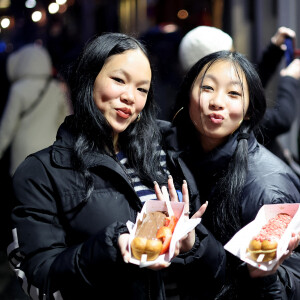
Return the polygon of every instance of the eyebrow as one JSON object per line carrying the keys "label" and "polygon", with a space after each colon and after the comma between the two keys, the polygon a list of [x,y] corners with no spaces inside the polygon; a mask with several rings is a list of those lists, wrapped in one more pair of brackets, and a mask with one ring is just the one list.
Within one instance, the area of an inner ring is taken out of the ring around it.
{"label": "eyebrow", "polygon": [[[216,82],[217,82],[216,77],[212,75],[208,74],[206,74],[200,78],[201,82],[200,80],[201,84],[204,80],[204,79],[208,77],[209,78]],[[239,85],[240,87],[244,87],[243,86],[240,80],[232,80],[231,82],[230,80],[230,84],[235,85]]]}

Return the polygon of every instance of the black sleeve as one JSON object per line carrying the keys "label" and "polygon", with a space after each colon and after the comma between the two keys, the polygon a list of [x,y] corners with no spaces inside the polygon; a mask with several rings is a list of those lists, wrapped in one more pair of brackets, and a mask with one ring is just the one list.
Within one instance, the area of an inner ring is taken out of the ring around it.
{"label": "black sleeve", "polygon": [[258,141],[266,146],[270,140],[271,141],[277,137],[277,136],[286,132],[289,130],[297,114],[297,110],[295,109],[297,106],[297,93],[299,86],[298,81],[292,77],[288,76],[280,77],[279,82],[276,102],[273,107],[267,109],[265,114],[262,120],[261,126],[261,130],[262,136],[258,136]]}
{"label": "black sleeve", "polygon": [[[113,264],[123,261],[117,243],[117,236],[126,230],[126,224],[114,223],[100,231],[85,242],[68,247],[65,228],[60,220],[56,197],[51,186],[51,181],[46,170],[41,162],[34,157],[28,157],[15,173],[13,180],[15,195],[15,204],[12,214],[14,242],[8,248],[10,262],[14,267],[16,273],[23,281],[23,289],[34,299],[40,299],[44,294],[46,299],[52,299],[59,293],[63,296],[73,294],[76,290],[88,290],[93,284],[91,280],[93,274],[101,272],[107,275]],[[77,299],[74,295],[73,299]]]}
{"label": "black sleeve", "polygon": [[200,290],[199,285],[201,282],[201,299],[214,299],[214,298],[221,288],[225,280],[226,254],[222,244],[216,240],[210,232],[200,223],[196,228],[196,241],[193,248],[189,252],[181,254],[173,259],[170,270],[178,287],[179,293],[182,299],[198,299]]}
{"label": "black sleeve", "polygon": [[238,276],[239,280],[240,294],[246,296],[250,299],[262,299],[295,300],[300,299],[300,273],[299,269],[300,261],[300,257],[299,253],[294,253],[280,266],[275,274],[264,277],[258,278],[250,278],[247,268],[246,264],[242,264],[239,270]]}
{"label": "black sleeve", "polygon": [[263,86],[266,87],[269,81],[276,70],[284,54],[284,52],[281,48],[277,46],[272,43],[270,43],[263,52],[261,60],[258,63],[257,70],[261,79],[262,83]]}

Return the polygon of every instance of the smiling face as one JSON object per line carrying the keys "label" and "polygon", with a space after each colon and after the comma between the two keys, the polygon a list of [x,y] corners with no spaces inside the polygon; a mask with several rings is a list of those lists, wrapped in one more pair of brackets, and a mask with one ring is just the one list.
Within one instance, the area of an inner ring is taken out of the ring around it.
{"label": "smiling face", "polygon": [[189,114],[192,121],[199,133],[200,141],[204,151],[210,151],[221,144],[239,127],[245,116],[249,105],[249,96],[248,87],[244,73],[240,69],[236,69],[231,61],[221,60],[213,63],[205,73],[205,68],[200,72],[193,85],[190,96]]}
{"label": "smiling face", "polygon": [[114,133],[115,144],[119,133],[123,132],[131,123],[135,121],[138,115],[145,106],[148,92],[150,88],[151,78],[151,69],[148,59],[140,49],[135,49],[126,51],[120,54],[114,55],[108,58],[103,67],[96,78],[94,85],[93,94],[94,101],[96,105],[102,113],[112,128]]}

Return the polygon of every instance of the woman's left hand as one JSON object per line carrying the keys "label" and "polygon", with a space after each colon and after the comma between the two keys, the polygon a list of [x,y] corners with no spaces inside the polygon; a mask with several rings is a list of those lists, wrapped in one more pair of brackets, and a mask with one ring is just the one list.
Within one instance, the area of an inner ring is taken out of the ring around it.
{"label": "woman's left hand", "polygon": [[[195,229],[191,231],[186,235],[177,243],[175,252],[174,257],[181,253],[189,251],[193,246],[195,242]],[[184,179],[182,187],[182,200],[185,204],[184,207],[184,214],[186,218],[189,218],[189,200],[188,187],[186,182]],[[179,202],[176,190],[174,186],[174,184],[172,176],[169,176],[168,183],[168,187],[170,199],[172,201]],[[191,218],[191,219],[196,218],[201,218],[207,208],[208,202],[204,203],[199,209]],[[158,200],[160,200],[164,201],[164,196],[158,184],[156,182],[154,187],[156,194]]]}
{"label": "woman's left hand", "polygon": [[289,257],[292,253],[294,249],[298,247],[300,240],[300,233],[297,234],[293,233],[291,238],[289,244],[288,248],[285,254],[281,257],[272,270],[268,271],[264,271],[255,267],[251,266],[252,265],[247,264],[249,272],[250,277],[255,278],[259,277],[263,277],[274,274],[285,259],[289,258]]}

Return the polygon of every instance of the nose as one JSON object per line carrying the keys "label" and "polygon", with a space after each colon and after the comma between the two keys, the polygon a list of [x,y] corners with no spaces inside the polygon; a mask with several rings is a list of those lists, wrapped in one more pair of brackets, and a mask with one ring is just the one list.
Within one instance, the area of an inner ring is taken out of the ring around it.
{"label": "nose", "polygon": [[224,107],[224,102],[223,97],[221,93],[218,93],[216,94],[211,98],[209,102],[210,108],[217,110],[222,110]]}
{"label": "nose", "polygon": [[126,87],[126,88],[121,95],[121,101],[127,103],[127,104],[131,104],[135,102],[134,89],[133,87],[128,87],[130,86]]}

